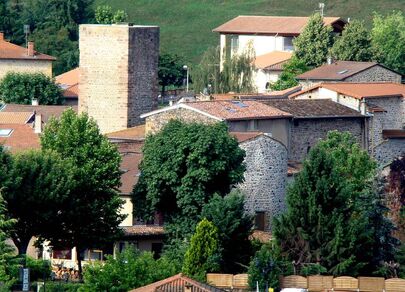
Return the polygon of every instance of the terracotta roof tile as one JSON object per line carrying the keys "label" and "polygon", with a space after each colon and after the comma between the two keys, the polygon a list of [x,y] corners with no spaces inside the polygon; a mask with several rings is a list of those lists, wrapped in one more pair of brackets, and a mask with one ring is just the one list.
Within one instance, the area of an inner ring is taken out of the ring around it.
{"label": "terracotta roof tile", "polygon": [[24,47],[19,46],[11,43],[5,40],[4,41],[3,35],[4,34],[0,33],[0,59],[14,59],[35,60],[47,60],[51,61],[56,60],[56,58],[51,56],[34,51],[34,55],[30,57],[27,53],[27,49]]}
{"label": "terracotta roof tile", "polygon": [[375,66],[379,64],[375,62],[365,62],[343,61],[337,61],[331,64],[325,64],[321,66],[306,72],[302,74],[297,76],[297,79],[302,80],[334,80],[339,81],[343,80],[360,72]]}
{"label": "terracotta roof tile", "polygon": [[0,111],[0,124],[25,124],[30,120],[34,113],[32,111],[28,112],[8,112]]}
{"label": "terracotta roof tile", "polygon": [[266,104],[292,114],[296,118],[337,118],[352,117],[365,118],[362,114],[357,111],[335,102],[329,99],[269,99],[271,100],[261,101]]}
{"label": "terracotta roof tile", "polygon": [[126,139],[130,140],[135,139],[144,139],[145,137],[145,125],[140,125],[138,126],[137,126],[118,131],[109,133],[106,134],[107,137],[111,139]]}
{"label": "terracotta roof tile", "polygon": [[121,175],[121,185],[119,189],[122,194],[129,194],[132,192],[133,188],[138,181],[139,177],[139,165],[142,159],[142,153],[140,152],[136,153],[132,153],[128,152],[129,153],[123,153],[120,168],[123,173]]}
{"label": "terracotta roof tile", "polygon": [[56,84],[57,82],[63,90],[63,96],[68,98],[72,98],[72,97],[76,98],[78,97],[79,89],[78,82],[79,84],[79,76],[80,72],[78,67],[55,77]]}
{"label": "terracotta roof tile", "polygon": [[269,69],[278,70],[282,69],[282,64],[283,64],[291,58],[292,54],[292,52],[279,51],[274,51],[263,55],[257,56],[254,63],[255,63],[255,67],[259,69]]}
{"label": "terracotta roof tile", "polygon": [[71,107],[72,108],[77,112],[77,106],[50,105],[41,105],[35,106],[29,105],[11,104],[7,104],[1,109],[0,113],[12,112],[19,113],[31,113],[31,114],[35,112],[42,115],[42,121],[46,124],[49,119],[52,116],[59,118],[63,112],[67,109]]}
{"label": "terracotta roof tile", "polygon": [[231,101],[216,101],[194,102],[187,103],[187,105],[200,111],[205,112],[211,115],[224,120],[240,120],[259,119],[282,118],[287,118],[291,117],[291,115],[278,109],[268,106],[256,101],[241,101],[233,100]]}
{"label": "terracotta roof tile", "polygon": [[367,98],[390,97],[405,97],[405,85],[397,83],[382,82],[372,83],[350,83],[341,82],[337,83],[321,83],[314,86],[298,92],[291,95],[290,97],[294,98],[304,93],[310,92],[319,88],[325,88],[339,93],[345,95],[360,99]]}
{"label": "terracotta roof tile", "polygon": [[[272,34],[296,36],[302,32],[310,17],[300,17],[278,16],[239,16],[221,25],[213,30],[215,32],[225,33],[254,34]],[[340,22],[342,27],[346,22],[338,17],[324,17],[324,23],[327,25],[334,25]]]}
{"label": "terracotta roof tile", "polygon": [[0,137],[0,144],[5,146],[13,153],[25,150],[34,149],[40,149],[40,143],[39,136],[37,135],[29,124],[0,124],[0,130],[5,130],[10,129],[12,130],[11,134],[7,137]]}

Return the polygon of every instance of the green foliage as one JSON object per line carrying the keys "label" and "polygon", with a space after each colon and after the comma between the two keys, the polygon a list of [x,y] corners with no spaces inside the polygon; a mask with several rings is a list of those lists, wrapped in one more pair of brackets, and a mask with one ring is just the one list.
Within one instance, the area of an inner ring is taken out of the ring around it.
{"label": "green foliage", "polygon": [[309,69],[307,65],[301,60],[296,57],[296,55],[293,55],[291,59],[283,65],[283,70],[278,80],[269,86],[273,90],[282,90],[290,88],[298,85],[298,81],[296,80],[296,76],[301,74],[305,72]]}
{"label": "green foliage", "polygon": [[150,219],[156,211],[161,212],[169,222],[175,220],[183,222],[183,229],[178,231],[178,235],[183,239],[185,234],[190,234],[198,221],[202,208],[212,197],[216,193],[221,196],[225,196],[229,192],[232,185],[242,181],[245,168],[243,163],[244,151],[240,149],[236,140],[229,135],[227,127],[224,123],[209,125],[194,123],[190,124],[174,120],[170,121],[158,134],[147,136],[143,150],[143,159],[140,165],[141,176],[133,192],[133,199],[136,215],[145,219]]}
{"label": "green foliage", "polygon": [[217,227],[211,222],[206,219],[202,219],[197,225],[195,233],[191,238],[190,245],[186,252],[183,267],[183,272],[187,275],[199,281],[205,281],[206,273],[219,271],[220,248],[219,244],[218,231]]}
{"label": "green foliage", "polygon": [[50,261],[46,260],[38,259],[38,260],[27,256],[26,259],[26,267],[30,269],[30,278],[31,282],[39,280],[44,280],[44,276],[48,278],[51,272],[51,265]]}
{"label": "green foliage", "polygon": [[[46,282],[45,290],[44,291],[43,287],[38,291],[42,292],[77,292],[82,285],[83,284],[76,283],[56,282]],[[35,292],[36,290],[35,285],[34,287],[33,286]]]}
{"label": "green foliage", "polygon": [[12,218],[18,219],[10,235],[19,250],[19,254],[25,254],[30,240],[32,236],[45,237],[54,232],[57,227],[59,217],[64,207],[63,204],[68,197],[72,178],[69,174],[65,163],[58,157],[57,153],[33,151],[22,152],[13,156],[11,169],[9,174],[13,179],[4,190],[4,197],[8,205],[8,215]]}
{"label": "green foliage", "polygon": [[354,20],[345,26],[341,36],[337,37],[336,41],[331,49],[331,53],[334,58],[338,60],[351,61],[371,61],[373,56],[371,45],[371,39],[370,32],[366,28],[363,21]]}
{"label": "green foliage", "polygon": [[[387,250],[385,254],[381,251],[392,243],[390,236],[392,230],[389,226],[381,227],[384,223],[383,210],[377,207],[381,202],[370,183],[374,176],[376,164],[360,147],[349,133],[340,133],[335,131],[329,133],[327,138],[316,145],[309,153],[302,170],[289,190],[287,197],[287,212],[274,221],[274,235],[283,255],[289,260],[293,260],[299,265],[311,263],[318,263],[326,268],[328,273],[335,275],[356,275],[360,274],[370,275],[378,269],[376,261],[389,260],[392,255],[392,249]],[[387,240],[387,246],[380,242]]]}
{"label": "green foliage", "polygon": [[118,254],[114,257],[109,255],[104,263],[97,262],[90,265],[86,266],[84,274],[84,285],[78,290],[83,292],[88,291],[120,291],[125,292],[163,279],[172,276],[178,272],[167,258],[163,257],[157,260],[153,259],[153,254],[146,252],[142,253],[136,250],[129,248]]}
{"label": "green foliage", "polygon": [[41,137],[41,145],[44,150],[52,150],[58,153],[70,168],[73,174],[72,185],[68,196],[67,205],[61,212],[57,230],[58,234],[50,234],[45,237],[54,245],[66,247],[75,247],[80,251],[85,248],[98,247],[105,242],[110,242],[121,231],[118,227],[124,216],[118,214],[123,201],[119,198],[117,190],[120,184],[121,173],[119,169],[121,158],[115,146],[110,143],[105,136],[101,134],[95,121],[85,113],[78,115],[70,108],[64,112],[59,120],[51,119],[48,123]]}
{"label": "green foliage", "polygon": [[253,248],[249,238],[253,229],[253,218],[245,212],[244,207],[245,196],[237,190],[232,190],[230,194],[223,197],[216,195],[202,208],[201,218],[205,218],[213,223],[218,228],[219,240],[219,245],[221,249],[221,272],[236,274],[240,272],[244,272],[244,267],[249,266],[250,258],[253,254]]}
{"label": "green foliage", "polygon": [[[193,84],[194,92],[198,93],[202,92],[211,91],[207,93],[216,93],[220,92],[220,84],[221,80],[220,73],[220,47],[209,47],[202,55],[201,60],[197,66],[192,72],[193,80],[194,80]],[[211,87],[208,86],[211,85]]]}
{"label": "green foliage", "polygon": [[267,291],[266,287],[267,288],[273,288],[277,289],[280,285],[279,280],[280,275],[287,275],[292,273],[292,267],[291,263],[283,261],[282,257],[280,256],[280,252],[277,248],[273,243],[268,243],[263,245],[259,251],[255,255],[253,259],[251,260],[248,272],[249,276],[249,284],[252,289],[256,289],[258,282],[259,289],[263,291]]}
{"label": "green foliage", "polygon": [[178,86],[182,85],[183,79],[185,78],[186,70],[183,69],[184,61],[178,55],[166,54],[161,54],[159,57],[159,69],[158,73],[159,81],[159,85],[161,85],[161,93],[163,97],[167,86]]}
{"label": "green foliage", "polygon": [[324,267],[318,264],[314,264],[310,263],[310,264],[303,265],[303,266],[301,269],[301,275],[303,276],[318,275],[327,273],[327,269]]}
{"label": "green foliage", "polygon": [[301,60],[304,64],[310,68],[317,67],[321,65],[326,61],[328,54],[329,48],[331,47],[333,39],[332,36],[332,28],[329,26],[324,26],[323,19],[318,12],[310,17],[308,23],[301,34],[293,41],[295,48],[295,54],[297,58]]}
{"label": "green foliage", "polygon": [[53,79],[41,73],[19,73],[9,72],[0,82],[0,97],[3,102],[7,103],[30,104],[35,97],[41,105],[48,105],[61,104],[63,101],[63,96],[60,87],[55,83]]}
{"label": "green foliage", "polygon": [[394,70],[396,70],[402,74],[405,74],[405,50],[403,49],[405,46],[405,17],[401,11],[397,11],[385,16],[378,14],[374,14],[373,27],[371,31],[372,42],[375,58],[381,63]]}
{"label": "green foliage", "polygon": [[127,21],[128,17],[127,13],[123,10],[118,10],[114,13],[112,7],[108,5],[101,5],[96,8],[95,13],[95,19],[98,24],[110,24],[123,22]]}

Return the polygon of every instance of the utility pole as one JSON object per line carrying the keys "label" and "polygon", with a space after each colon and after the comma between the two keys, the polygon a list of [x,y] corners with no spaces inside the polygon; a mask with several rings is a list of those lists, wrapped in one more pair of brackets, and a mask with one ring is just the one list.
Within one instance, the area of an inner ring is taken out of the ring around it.
{"label": "utility pole", "polygon": [[186,92],[189,92],[189,68],[186,64],[185,66],[184,64],[183,69],[186,70]]}

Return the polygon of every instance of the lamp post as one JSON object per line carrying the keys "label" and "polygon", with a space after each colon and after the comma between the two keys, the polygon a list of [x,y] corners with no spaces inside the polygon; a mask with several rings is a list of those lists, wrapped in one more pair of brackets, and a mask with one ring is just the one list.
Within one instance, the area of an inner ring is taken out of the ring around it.
{"label": "lamp post", "polygon": [[189,92],[189,68],[186,64],[185,66],[184,64],[183,69],[186,70],[186,92]]}

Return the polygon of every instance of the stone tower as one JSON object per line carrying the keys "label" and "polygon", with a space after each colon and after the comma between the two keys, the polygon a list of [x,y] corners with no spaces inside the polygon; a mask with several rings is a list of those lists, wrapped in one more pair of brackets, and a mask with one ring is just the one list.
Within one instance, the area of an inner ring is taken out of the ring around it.
{"label": "stone tower", "polygon": [[157,105],[158,85],[159,30],[157,26],[105,25],[85,24],[80,26],[80,40],[79,44],[80,52],[79,107],[79,112],[86,112],[97,121],[102,133],[106,133],[120,130],[137,125],[141,123],[140,115],[155,109]]}

